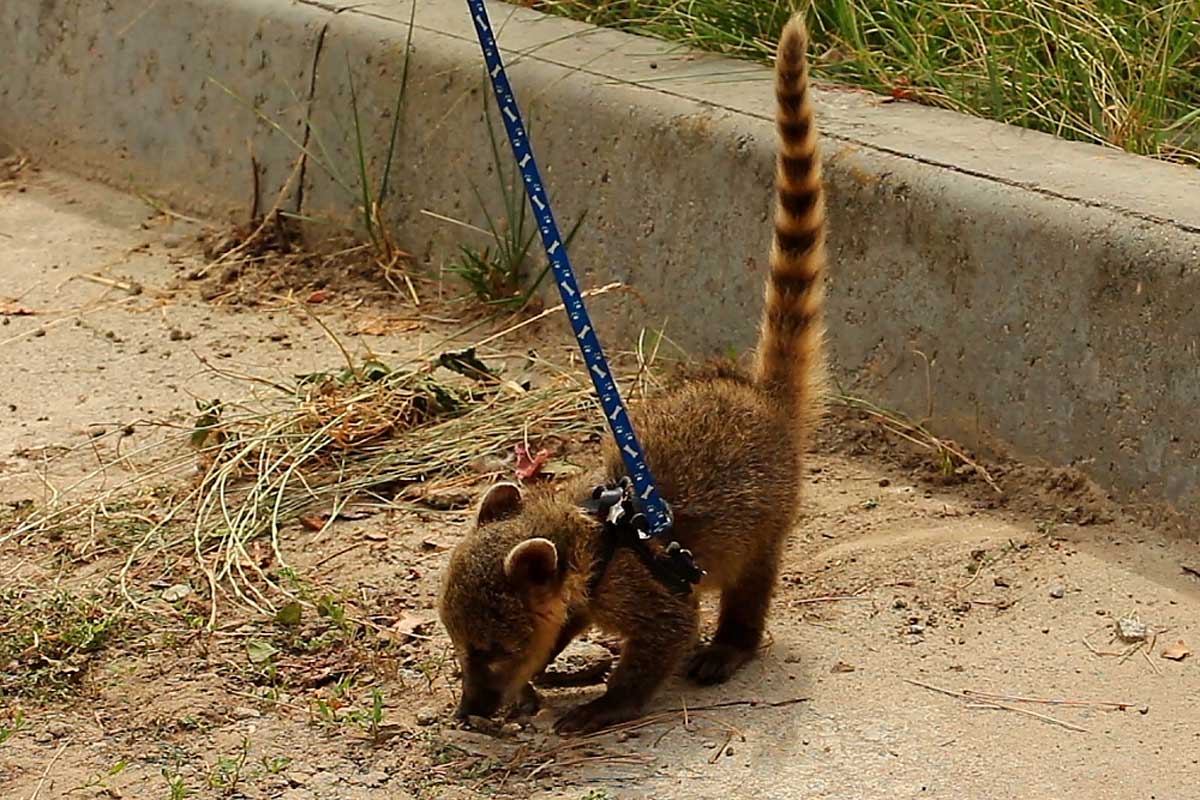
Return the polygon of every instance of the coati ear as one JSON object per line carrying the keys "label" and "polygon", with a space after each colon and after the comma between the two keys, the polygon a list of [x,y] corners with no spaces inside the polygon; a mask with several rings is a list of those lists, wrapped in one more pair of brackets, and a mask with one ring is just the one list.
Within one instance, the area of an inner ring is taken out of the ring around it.
{"label": "coati ear", "polygon": [[509,517],[516,514],[520,509],[522,502],[522,496],[520,488],[515,483],[505,482],[491,486],[485,494],[481,502],[477,516],[477,524],[482,525]]}
{"label": "coati ear", "polygon": [[512,582],[526,590],[544,590],[552,587],[558,578],[558,554],[555,545],[545,538],[536,537],[520,542],[511,549],[504,560],[504,570],[506,575]]}

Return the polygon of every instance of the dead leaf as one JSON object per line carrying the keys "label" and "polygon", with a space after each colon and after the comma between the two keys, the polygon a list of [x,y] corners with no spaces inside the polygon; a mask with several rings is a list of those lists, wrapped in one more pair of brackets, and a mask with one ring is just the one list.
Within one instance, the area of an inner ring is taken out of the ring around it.
{"label": "dead leaf", "polygon": [[420,629],[432,623],[436,619],[431,615],[405,612],[392,626],[380,633],[383,638],[398,644],[406,642],[411,638],[428,638],[420,633]]}
{"label": "dead leaf", "polygon": [[319,289],[312,292],[306,299],[306,303],[311,304],[319,304],[325,302],[332,294],[329,290],[323,289]]}
{"label": "dead leaf", "polygon": [[389,537],[386,533],[375,531],[369,531],[364,534],[364,538],[370,541],[387,541]]}
{"label": "dead leaf", "polygon": [[302,515],[299,519],[300,524],[306,529],[312,531],[319,531],[323,529],[328,519],[328,515],[318,514]]}
{"label": "dead leaf", "polygon": [[1166,646],[1161,653],[1162,658],[1178,661],[1182,661],[1190,655],[1192,651],[1188,647],[1181,639],[1176,643]]}
{"label": "dead leaf", "polygon": [[14,303],[0,303],[0,316],[31,316],[36,314],[37,312],[27,307],[21,306]]}
{"label": "dead leaf", "polygon": [[450,544],[433,539],[428,538],[421,541],[421,546],[424,550],[439,552],[450,549]]}
{"label": "dead leaf", "polygon": [[515,475],[520,481],[527,481],[540,475],[543,466],[549,459],[551,455],[550,451],[546,449],[540,449],[535,455],[531,456],[527,447],[523,443],[517,445],[515,449],[516,457]]}
{"label": "dead leaf", "polygon": [[423,322],[407,318],[385,317],[374,317],[363,321],[356,328],[357,333],[367,335],[384,335],[392,333],[407,332],[423,328]]}

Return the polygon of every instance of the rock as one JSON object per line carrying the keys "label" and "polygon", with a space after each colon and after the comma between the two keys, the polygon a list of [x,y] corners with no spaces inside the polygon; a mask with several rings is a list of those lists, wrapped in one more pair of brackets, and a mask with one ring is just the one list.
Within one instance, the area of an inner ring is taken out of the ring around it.
{"label": "rock", "polygon": [[1061,585],[1057,585],[1052,587],[1049,593],[1051,598],[1060,599],[1065,596],[1065,588]]}
{"label": "rock", "polygon": [[341,782],[341,778],[337,775],[327,770],[322,770],[313,775],[307,785],[311,786],[316,790],[329,789],[335,786]]}
{"label": "rock", "polygon": [[232,708],[231,715],[234,719],[240,720],[253,719],[261,717],[260,711],[249,707],[240,706]]}
{"label": "rock", "polygon": [[182,600],[191,594],[192,590],[190,586],[185,583],[180,583],[169,587],[162,592],[161,596],[163,600],[169,603],[173,603]]}
{"label": "rock", "polygon": [[535,682],[542,686],[579,686],[595,684],[601,682],[613,664],[613,656],[607,649],[595,643],[585,640],[576,640],[567,647]]}
{"label": "rock", "polygon": [[361,780],[364,785],[371,787],[379,787],[390,780],[390,774],[381,770],[372,770],[364,775]]}
{"label": "rock", "polygon": [[428,710],[417,711],[415,719],[417,725],[422,726],[429,726],[434,724],[438,718],[436,714]]}
{"label": "rock", "polygon": [[192,334],[184,331],[182,329],[173,327],[169,330],[168,337],[170,341],[184,341],[192,338]]}
{"label": "rock", "polygon": [[301,788],[292,788],[280,795],[280,800],[316,800],[316,796],[309,790]]}
{"label": "rock", "polygon": [[53,736],[46,730],[41,730],[34,734],[33,738],[36,743],[45,744],[53,741]]}
{"label": "rock", "polygon": [[60,739],[71,733],[71,727],[65,723],[60,721],[54,721],[47,724],[46,729],[50,736],[56,739]]}
{"label": "rock", "polygon": [[286,778],[293,787],[299,787],[307,785],[313,779],[313,772],[304,769],[299,768],[295,769],[289,769],[286,773]]}

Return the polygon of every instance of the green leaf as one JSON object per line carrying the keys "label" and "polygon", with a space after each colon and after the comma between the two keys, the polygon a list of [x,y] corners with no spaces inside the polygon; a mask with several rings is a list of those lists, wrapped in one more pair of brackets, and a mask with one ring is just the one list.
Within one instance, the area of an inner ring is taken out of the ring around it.
{"label": "green leaf", "polygon": [[277,624],[287,627],[294,627],[300,624],[302,616],[302,609],[298,601],[292,601],[281,608],[276,614],[274,619]]}
{"label": "green leaf", "polygon": [[250,660],[253,664],[260,665],[269,662],[278,651],[275,647],[268,642],[261,640],[250,640],[247,644],[247,653]]}

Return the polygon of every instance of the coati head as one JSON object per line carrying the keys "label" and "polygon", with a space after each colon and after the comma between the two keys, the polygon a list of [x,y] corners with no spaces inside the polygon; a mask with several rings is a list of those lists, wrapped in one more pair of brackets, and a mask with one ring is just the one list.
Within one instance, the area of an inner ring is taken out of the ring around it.
{"label": "coati head", "polygon": [[491,487],[481,501],[473,528],[454,549],[444,576],[439,607],[440,617],[452,640],[464,683],[457,716],[491,716],[504,704],[514,701],[530,680],[547,665],[567,617],[568,608],[583,585],[573,566],[574,553],[561,551],[575,529],[593,524],[566,498],[544,494],[527,499],[515,484],[503,483]]}

